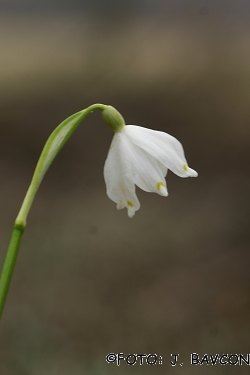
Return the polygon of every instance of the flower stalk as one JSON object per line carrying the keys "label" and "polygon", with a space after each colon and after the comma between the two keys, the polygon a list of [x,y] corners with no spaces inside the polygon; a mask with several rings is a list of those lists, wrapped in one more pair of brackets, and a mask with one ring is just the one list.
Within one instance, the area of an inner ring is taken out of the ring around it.
{"label": "flower stalk", "polygon": [[86,117],[90,113],[97,109],[103,111],[109,106],[101,104],[94,104],[83,110],[74,114],[63,121],[52,133],[48,139],[43,149],[34,172],[31,182],[15,222],[9,245],[4,262],[0,278],[0,318],[1,318],[13,273],[18,253],[22,238],[26,225],[27,217],[36,194],[44,176],[51,164],[59,152],[70,137]]}
{"label": "flower stalk", "polygon": [[0,319],[4,308],[5,302],[8,292],[9,287],[14,269],[22,237],[25,227],[22,225],[17,225],[15,224],[11,237],[8,249],[6,255],[1,274],[0,285]]}

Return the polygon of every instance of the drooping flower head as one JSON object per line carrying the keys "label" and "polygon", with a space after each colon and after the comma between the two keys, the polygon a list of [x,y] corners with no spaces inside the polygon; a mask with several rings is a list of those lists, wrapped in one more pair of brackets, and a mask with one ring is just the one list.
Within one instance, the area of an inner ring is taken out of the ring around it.
{"label": "drooping flower head", "polygon": [[136,194],[135,185],[147,192],[154,192],[166,197],[168,194],[165,178],[169,169],[177,175],[181,177],[198,177],[197,172],[189,167],[185,157],[183,148],[180,142],[172,136],[164,132],[156,131],[138,126],[132,125],[126,125],[121,115],[113,107],[109,106],[103,112],[103,116],[104,120],[115,132],[104,167],[104,177],[107,189],[107,194],[109,198],[117,204],[117,209],[127,208],[129,217],[132,218],[140,207],[140,204]]}

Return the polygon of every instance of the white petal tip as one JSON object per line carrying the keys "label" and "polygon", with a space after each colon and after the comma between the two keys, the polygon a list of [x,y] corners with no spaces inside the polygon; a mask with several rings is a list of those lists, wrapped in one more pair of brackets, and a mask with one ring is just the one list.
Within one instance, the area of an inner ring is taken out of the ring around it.
{"label": "white petal tip", "polygon": [[198,173],[194,170],[190,168],[188,168],[188,175],[191,177],[197,177],[198,175]]}
{"label": "white petal tip", "polygon": [[120,210],[124,208],[125,208],[125,206],[122,202],[118,202],[117,205],[117,209]]}
{"label": "white petal tip", "polygon": [[168,192],[165,185],[161,182],[158,182],[156,185],[157,189],[157,193],[162,196],[166,196],[164,197],[168,196]]}
{"label": "white petal tip", "polygon": [[159,192],[160,195],[166,197],[168,196],[168,192],[165,186],[161,186]]}
{"label": "white petal tip", "polygon": [[197,177],[198,175],[198,173],[194,170],[190,168],[185,164],[183,166],[183,170],[185,171],[187,176],[192,177]]}
{"label": "white petal tip", "polygon": [[134,210],[133,213],[129,208],[128,210],[128,217],[131,218],[135,215],[135,214]]}
{"label": "white petal tip", "polygon": [[133,204],[129,201],[127,203],[128,214],[129,218],[132,218],[135,214],[135,208]]}

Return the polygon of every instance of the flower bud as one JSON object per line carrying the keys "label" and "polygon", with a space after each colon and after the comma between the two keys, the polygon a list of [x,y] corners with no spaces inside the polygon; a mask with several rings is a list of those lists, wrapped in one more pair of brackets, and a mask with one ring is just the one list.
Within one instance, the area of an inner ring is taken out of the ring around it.
{"label": "flower bud", "polygon": [[115,132],[119,132],[124,127],[125,123],[125,122],[122,116],[114,107],[110,106],[106,106],[106,107],[102,112],[102,116],[104,121],[108,126],[109,128]]}

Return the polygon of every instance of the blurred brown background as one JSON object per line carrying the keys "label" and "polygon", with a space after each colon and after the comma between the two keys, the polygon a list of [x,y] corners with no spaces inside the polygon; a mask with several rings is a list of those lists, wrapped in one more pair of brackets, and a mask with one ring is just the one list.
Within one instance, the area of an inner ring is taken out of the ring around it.
{"label": "blurred brown background", "polygon": [[[181,179],[170,172],[167,178],[169,197],[165,198],[136,189],[142,207],[131,220],[125,210],[119,211],[106,195],[103,173],[103,167],[112,137],[98,112],[90,115],[66,145],[45,177],[31,210],[0,328],[0,375],[38,375],[175,374],[249,374],[249,366],[190,366],[190,354],[250,353],[250,323],[249,222],[250,216],[249,193],[250,46],[249,1],[149,1],[53,1],[2,1],[0,7],[0,227],[1,244],[0,259],[2,264],[14,222],[42,148],[48,136],[64,118],[96,102],[113,105],[122,113],[128,123],[168,132],[182,142],[190,166],[199,172],[198,179]],[[163,365],[148,366],[108,365],[104,357],[109,353],[156,353],[163,357]],[[183,366],[170,367],[171,353],[179,353]]]}

